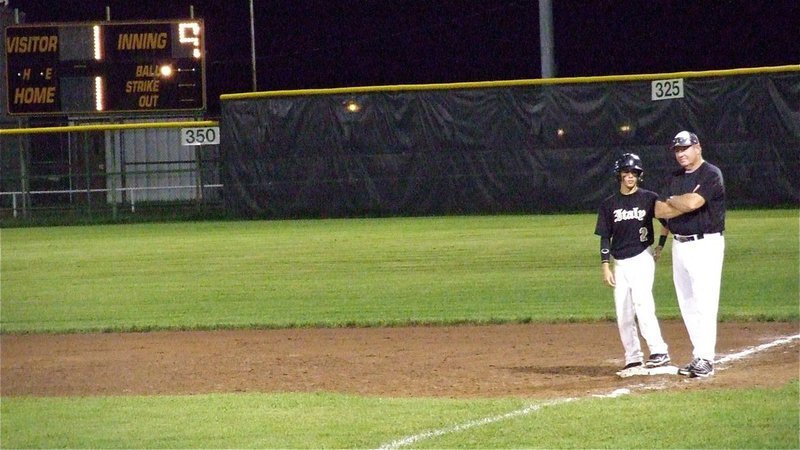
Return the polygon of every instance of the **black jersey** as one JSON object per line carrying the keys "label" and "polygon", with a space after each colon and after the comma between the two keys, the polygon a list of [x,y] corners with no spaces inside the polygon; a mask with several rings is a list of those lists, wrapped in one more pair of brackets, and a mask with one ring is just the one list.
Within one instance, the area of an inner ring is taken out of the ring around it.
{"label": "black jersey", "polygon": [[618,191],[603,200],[599,209],[595,233],[601,237],[611,238],[611,255],[616,259],[626,259],[637,255],[654,243],[653,224],[655,205],[658,195],[654,192],[639,188],[633,194],[625,195]]}
{"label": "black jersey", "polygon": [[683,170],[676,172],[670,181],[667,196],[675,196],[694,192],[702,196],[705,200],[705,204],[696,210],[678,216],[667,221],[668,227],[672,233],[680,235],[690,235],[704,233],[715,233],[724,231],[725,225],[725,189],[722,174],[719,168],[707,162],[703,162],[694,172],[687,173]]}

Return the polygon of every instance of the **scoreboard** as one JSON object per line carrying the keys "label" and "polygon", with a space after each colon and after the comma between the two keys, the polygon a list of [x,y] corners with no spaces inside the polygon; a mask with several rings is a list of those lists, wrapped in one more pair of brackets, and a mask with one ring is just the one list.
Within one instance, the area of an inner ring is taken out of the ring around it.
{"label": "scoreboard", "polygon": [[83,114],[106,114],[204,110],[206,106],[204,62],[205,55],[203,22],[197,19],[167,21],[74,23],[34,25],[11,25],[6,28],[5,40],[7,75],[8,112],[12,115]]}

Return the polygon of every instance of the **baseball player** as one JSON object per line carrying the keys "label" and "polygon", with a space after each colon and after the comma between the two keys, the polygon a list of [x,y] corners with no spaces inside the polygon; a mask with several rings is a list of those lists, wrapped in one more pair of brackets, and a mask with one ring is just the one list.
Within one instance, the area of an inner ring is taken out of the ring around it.
{"label": "baseball player", "polygon": [[672,140],[671,148],[681,169],[674,173],[670,181],[667,201],[656,203],[656,217],[667,220],[668,227],[674,235],[672,250],[673,264],[673,280],[682,316],[693,347],[693,360],[687,365],[680,369],[678,373],[692,377],[707,377],[713,375],[719,301],[725,242],[723,235],[725,224],[725,188],[722,174],[719,168],[703,160],[701,145],[696,135],[688,131],[681,131]]}
{"label": "baseball player", "polygon": [[[604,282],[613,288],[618,329],[625,353],[625,365],[622,371],[642,366],[643,358],[639,336],[639,329],[650,350],[650,358],[643,364],[648,368],[661,367],[670,363],[667,345],[662,337],[655,311],[655,304],[652,292],[656,260],[662,249],[669,231],[666,227],[662,227],[659,244],[652,253],[650,246],[654,243],[653,224],[655,203],[658,197],[656,193],[639,187],[644,172],[641,160],[636,154],[625,153],[615,162],[614,171],[619,187],[615,193],[603,200],[599,208],[595,234],[600,235],[600,252]],[[614,260],[614,270],[610,268],[612,256]]]}

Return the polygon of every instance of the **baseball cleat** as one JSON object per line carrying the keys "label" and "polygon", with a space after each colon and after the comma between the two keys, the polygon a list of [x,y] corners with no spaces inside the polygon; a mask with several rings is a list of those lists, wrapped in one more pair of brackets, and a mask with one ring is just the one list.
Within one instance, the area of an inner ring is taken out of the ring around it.
{"label": "baseball cleat", "polygon": [[711,361],[700,358],[695,358],[692,362],[678,370],[678,374],[692,378],[707,378],[715,373],[713,365]]}
{"label": "baseball cleat", "polygon": [[633,362],[625,365],[621,370],[616,373],[619,377],[626,378],[632,376],[640,375],[644,375],[646,372],[641,362]]}
{"label": "baseball cleat", "polygon": [[671,361],[669,355],[665,353],[660,353],[658,354],[651,354],[650,357],[643,365],[647,368],[653,368],[660,367],[668,365]]}
{"label": "baseball cleat", "polygon": [[690,376],[692,369],[696,363],[699,359],[700,358],[696,358],[693,360],[688,364],[678,369],[678,374],[681,375],[686,376]]}
{"label": "baseball cleat", "polygon": [[690,371],[689,376],[691,378],[697,378],[695,377],[705,378],[710,376],[714,374],[714,370],[712,362],[708,360],[702,359],[697,359],[696,362]]}
{"label": "baseball cleat", "polygon": [[620,371],[616,372],[617,375],[623,378],[638,375],[642,375],[644,371],[643,367],[642,362],[638,361],[636,362],[632,362],[625,365]]}

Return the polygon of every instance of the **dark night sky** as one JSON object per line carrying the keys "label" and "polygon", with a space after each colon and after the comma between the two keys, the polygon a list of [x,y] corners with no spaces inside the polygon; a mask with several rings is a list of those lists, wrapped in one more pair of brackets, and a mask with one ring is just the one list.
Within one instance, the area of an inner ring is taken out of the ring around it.
{"label": "dark night sky", "polygon": [[[258,91],[272,90],[540,78],[541,72],[539,37],[538,0],[254,0]],[[800,0],[732,0],[728,1],[626,0],[579,1],[552,0],[556,71],[557,77],[568,77],[706,70],[800,64]],[[209,114],[217,113],[219,94],[252,91],[250,45],[249,0],[10,0],[9,7],[26,12],[26,23],[104,21],[106,6],[110,6],[111,20],[177,19],[189,17],[190,5],[194,5],[195,17],[205,19]]]}

